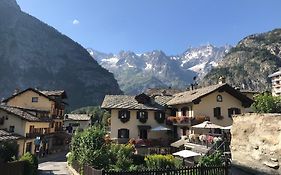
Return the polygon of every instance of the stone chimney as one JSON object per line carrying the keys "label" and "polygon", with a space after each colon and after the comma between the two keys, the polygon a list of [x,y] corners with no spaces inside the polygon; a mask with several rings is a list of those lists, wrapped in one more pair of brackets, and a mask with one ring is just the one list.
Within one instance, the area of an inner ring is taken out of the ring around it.
{"label": "stone chimney", "polygon": [[20,89],[18,88],[16,88],[13,93],[13,95],[18,94],[20,91]]}
{"label": "stone chimney", "polygon": [[226,83],[226,78],[224,76],[220,76],[218,80],[218,84],[221,84]]}

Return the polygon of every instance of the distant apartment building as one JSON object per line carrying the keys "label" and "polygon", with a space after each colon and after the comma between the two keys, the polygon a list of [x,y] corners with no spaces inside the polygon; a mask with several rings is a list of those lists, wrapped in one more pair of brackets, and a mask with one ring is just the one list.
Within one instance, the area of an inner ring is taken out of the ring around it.
{"label": "distant apartment building", "polygon": [[270,79],[271,77],[272,87],[272,95],[275,96],[280,96],[281,94],[281,70],[278,71],[268,76]]}

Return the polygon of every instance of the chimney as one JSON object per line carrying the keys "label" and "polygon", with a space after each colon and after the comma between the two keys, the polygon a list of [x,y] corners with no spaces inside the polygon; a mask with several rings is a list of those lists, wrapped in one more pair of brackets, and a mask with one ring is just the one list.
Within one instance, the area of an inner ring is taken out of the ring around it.
{"label": "chimney", "polygon": [[226,83],[226,80],[224,76],[220,76],[218,80],[218,84],[221,84]]}
{"label": "chimney", "polygon": [[18,94],[20,91],[20,89],[18,88],[16,88],[13,93],[13,95]]}
{"label": "chimney", "polygon": [[190,90],[194,90],[194,84],[190,84]]}

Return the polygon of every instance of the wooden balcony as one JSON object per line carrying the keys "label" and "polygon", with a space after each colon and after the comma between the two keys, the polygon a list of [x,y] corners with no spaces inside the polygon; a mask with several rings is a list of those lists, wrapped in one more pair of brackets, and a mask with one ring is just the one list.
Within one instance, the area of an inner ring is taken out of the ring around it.
{"label": "wooden balcony", "polygon": [[201,116],[190,117],[192,116],[171,116],[167,118],[166,123],[169,124],[175,125],[190,126],[198,124],[203,122],[207,120],[209,120],[211,119],[207,116],[199,115]]}

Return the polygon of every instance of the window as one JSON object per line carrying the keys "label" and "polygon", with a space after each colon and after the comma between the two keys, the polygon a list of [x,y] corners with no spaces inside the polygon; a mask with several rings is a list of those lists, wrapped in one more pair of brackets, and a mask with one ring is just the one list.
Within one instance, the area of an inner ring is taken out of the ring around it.
{"label": "window", "polygon": [[137,111],[137,118],[140,122],[145,123],[147,121],[148,117],[148,113],[145,111]]}
{"label": "window", "polygon": [[221,95],[217,95],[217,102],[222,102],[223,100]]}
{"label": "window", "polygon": [[38,97],[32,97],[32,101],[33,103],[37,103],[38,101]]}
{"label": "window", "polygon": [[129,130],[127,129],[119,129],[118,132],[118,138],[129,138]]}
{"label": "window", "polygon": [[9,132],[14,132],[15,126],[10,126],[9,128]]}
{"label": "window", "polygon": [[157,111],[157,113],[156,111],[154,115],[156,116],[154,116],[156,121],[159,123],[164,123],[165,119],[165,113],[160,111]]}
{"label": "window", "polygon": [[228,117],[232,117],[232,115],[237,114],[241,114],[241,110],[238,108],[229,108],[228,111]]}
{"label": "window", "polygon": [[188,116],[188,114],[189,108],[187,107],[183,107],[182,109],[181,107],[182,115],[183,116]]}
{"label": "window", "polygon": [[29,133],[34,133],[34,125],[31,125],[29,131]]}
{"label": "window", "polygon": [[126,110],[123,110],[119,111],[119,112],[118,116],[119,114],[118,118],[122,121],[121,122],[125,123],[129,121],[130,119],[130,111]]}
{"label": "window", "polygon": [[32,142],[28,142],[27,144],[26,142],[26,152],[31,152],[32,148]]}
{"label": "window", "polygon": [[216,107],[215,109],[214,107],[214,117],[219,118],[221,117],[221,108],[220,107]]}

